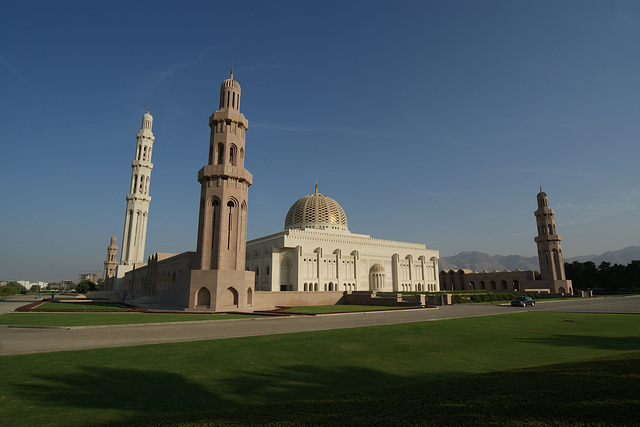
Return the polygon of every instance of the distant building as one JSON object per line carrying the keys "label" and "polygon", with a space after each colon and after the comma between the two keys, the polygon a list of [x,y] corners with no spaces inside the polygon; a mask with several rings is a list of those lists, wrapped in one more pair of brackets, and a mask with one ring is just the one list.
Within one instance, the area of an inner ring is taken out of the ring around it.
{"label": "distant building", "polygon": [[533,271],[525,271],[519,270],[511,271],[507,270],[503,271],[488,271],[478,272],[467,269],[446,270],[440,271],[440,281],[442,290],[486,290],[494,292],[502,292],[506,293],[524,291],[532,286],[535,280]]}
{"label": "distant building", "polygon": [[97,283],[97,274],[95,273],[82,273],[78,275],[78,279],[77,283],[80,283],[85,281],[89,281],[93,283]]}

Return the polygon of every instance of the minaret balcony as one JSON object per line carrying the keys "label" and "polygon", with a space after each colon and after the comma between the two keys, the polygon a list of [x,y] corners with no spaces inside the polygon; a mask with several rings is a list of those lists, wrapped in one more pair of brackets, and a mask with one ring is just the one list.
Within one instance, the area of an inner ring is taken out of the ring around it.
{"label": "minaret balcony", "polygon": [[145,167],[151,169],[153,168],[153,164],[149,161],[141,160],[134,160],[132,163],[132,167]]}
{"label": "minaret balcony", "polygon": [[147,202],[147,203],[151,201],[151,197],[149,195],[145,195],[140,193],[128,193],[126,197],[127,202],[132,201],[138,201]]}
{"label": "minaret balcony", "polygon": [[214,121],[225,121],[229,119],[234,122],[243,123],[246,129],[248,126],[248,121],[245,117],[243,113],[238,112],[231,110],[223,109],[225,110],[218,110],[213,112],[209,119],[209,125],[211,126]]}
{"label": "minaret balcony", "polygon": [[205,178],[218,177],[231,177],[236,178],[240,181],[246,181],[250,186],[252,183],[252,174],[247,171],[246,169],[230,165],[205,165],[198,173],[198,180],[201,184]]}

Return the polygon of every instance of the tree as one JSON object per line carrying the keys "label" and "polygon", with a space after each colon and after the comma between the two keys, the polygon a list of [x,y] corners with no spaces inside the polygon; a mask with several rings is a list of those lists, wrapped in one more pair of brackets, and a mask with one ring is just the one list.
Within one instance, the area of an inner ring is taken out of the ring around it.
{"label": "tree", "polygon": [[0,286],[0,296],[9,296],[14,295],[18,292],[17,288],[8,284],[6,285]]}
{"label": "tree", "polygon": [[80,293],[84,293],[96,291],[98,289],[97,285],[93,282],[87,280],[77,284],[75,287],[76,291]]}
{"label": "tree", "polygon": [[61,290],[61,284],[57,282],[47,283],[46,290],[52,291],[50,290]]}
{"label": "tree", "polygon": [[626,266],[603,261],[596,267],[594,263],[589,261],[582,263],[576,261],[570,264],[565,263],[565,270],[567,279],[572,280],[576,289],[589,289],[602,290],[614,292],[623,291],[627,292],[640,290],[640,261],[636,260]]}

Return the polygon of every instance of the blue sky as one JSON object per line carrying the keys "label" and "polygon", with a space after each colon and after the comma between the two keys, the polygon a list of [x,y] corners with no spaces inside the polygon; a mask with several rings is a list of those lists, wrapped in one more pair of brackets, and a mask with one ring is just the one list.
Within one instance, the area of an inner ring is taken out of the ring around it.
{"label": "blue sky", "polygon": [[231,63],[242,89],[242,109],[249,122],[245,167],[255,176],[249,195],[248,238],[281,231],[287,210],[296,200],[312,192],[317,178],[320,192],[335,199],[346,210],[350,231],[380,238],[425,243],[445,256],[473,250],[492,254],[534,256],[536,194],[540,184],[549,196],[566,257],[594,254],[640,244],[640,173],[638,169],[640,125],[640,1],[270,1],[183,2],[5,1],[0,6],[0,280],[55,281],[102,268],[110,236],[115,234],[120,245],[136,135],[147,106],[154,117],[153,171],[150,188],[151,201],[146,253],[195,250],[199,188],[196,173],[206,162],[208,146],[208,117],[217,106],[220,83],[228,77]]}

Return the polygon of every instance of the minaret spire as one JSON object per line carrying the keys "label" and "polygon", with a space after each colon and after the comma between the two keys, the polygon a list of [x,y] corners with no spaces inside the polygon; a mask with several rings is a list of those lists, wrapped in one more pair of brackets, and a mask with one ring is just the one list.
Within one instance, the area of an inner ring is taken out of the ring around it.
{"label": "minaret spire", "polygon": [[240,84],[233,79],[233,67],[231,77],[222,83],[220,93],[220,108],[209,117],[210,135],[208,164],[199,171],[198,180],[201,184],[201,206],[199,224],[197,250],[202,270],[244,270],[246,239],[246,216],[248,189],[252,182],[252,175],[244,168],[245,150],[245,134],[249,123],[239,110],[241,94]]}
{"label": "minaret spire", "polygon": [[117,261],[117,256],[118,248],[116,244],[117,240],[115,233],[111,238],[109,246],[107,248],[107,257],[104,263],[103,276],[103,282],[112,277],[116,275]]}
{"label": "minaret spire", "polygon": [[561,243],[562,237],[557,233],[554,218],[554,211],[550,208],[547,194],[542,191],[542,186],[537,196],[538,209],[534,213],[536,220],[538,236],[534,239],[537,245],[540,270],[542,282],[538,287],[549,287],[553,293],[573,294],[572,282],[566,279]]}
{"label": "minaret spire", "polygon": [[153,166],[151,159],[153,145],[155,138],[152,132],[153,117],[149,114],[150,108],[148,107],[147,113],[143,114],[141,128],[136,137],[137,141],[135,154],[131,165],[132,171],[130,186],[130,191],[126,197],[127,204],[126,209],[121,258],[121,264],[126,265],[144,262],[144,253],[149,205],[151,198],[149,194],[150,177]]}

